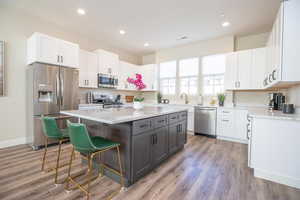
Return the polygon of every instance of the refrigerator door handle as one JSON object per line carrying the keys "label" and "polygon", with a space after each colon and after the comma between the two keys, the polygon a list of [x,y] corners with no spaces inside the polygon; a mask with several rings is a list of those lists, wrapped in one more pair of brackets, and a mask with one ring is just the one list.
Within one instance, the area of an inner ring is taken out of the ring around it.
{"label": "refrigerator door handle", "polygon": [[61,106],[63,106],[64,101],[63,103],[64,99],[63,100],[64,92],[64,80],[62,76],[60,77],[61,85],[60,83],[61,91],[60,97],[61,99]]}
{"label": "refrigerator door handle", "polygon": [[55,87],[56,97],[56,104],[59,105],[59,101],[60,91],[59,76],[60,75],[56,74],[56,83]]}

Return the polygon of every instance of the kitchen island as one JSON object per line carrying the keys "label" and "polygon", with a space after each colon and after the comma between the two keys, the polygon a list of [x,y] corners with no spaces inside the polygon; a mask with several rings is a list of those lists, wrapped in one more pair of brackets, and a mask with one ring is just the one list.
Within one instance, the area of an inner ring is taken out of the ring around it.
{"label": "kitchen island", "polygon": [[[147,174],[173,154],[182,149],[187,141],[187,109],[183,108],[169,108],[154,106],[147,106],[137,111],[131,107],[85,110],[60,111],[63,114],[78,118],[80,122],[86,124],[88,131],[91,136],[101,136],[121,144],[120,148],[122,165],[125,170],[124,176],[125,178],[125,186],[129,186],[137,181],[142,177]],[[94,163],[96,166],[103,163],[117,170],[118,170],[118,162],[116,151],[109,151],[102,154],[102,156],[95,158]],[[119,182],[119,177],[106,170],[104,174]]]}

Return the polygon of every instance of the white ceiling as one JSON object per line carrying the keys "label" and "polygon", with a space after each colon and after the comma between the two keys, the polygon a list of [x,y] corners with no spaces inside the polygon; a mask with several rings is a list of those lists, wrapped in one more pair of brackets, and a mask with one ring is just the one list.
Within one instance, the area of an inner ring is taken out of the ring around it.
{"label": "white ceiling", "polygon": [[[111,45],[138,55],[144,55],[159,49],[171,47],[200,40],[203,40],[226,35],[243,35],[261,32],[269,30],[274,19],[279,5],[279,0],[210,0],[206,1],[202,0],[135,0],[1,0],[1,3],[6,3],[10,6],[20,9],[26,13],[38,17],[55,24],[65,27],[66,30],[80,33],[89,37],[101,40],[108,41]],[[86,12],[86,16],[80,16],[76,13],[77,8],[83,8]],[[226,28],[221,27],[221,23],[226,20],[230,21],[231,26]],[[188,40],[178,41],[177,38],[184,35],[188,36]],[[124,29],[127,33],[123,35],[118,34],[120,29]],[[150,46],[148,48],[143,46],[144,42],[149,42]],[[226,16],[224,18],[220,17],[222,13]]]}

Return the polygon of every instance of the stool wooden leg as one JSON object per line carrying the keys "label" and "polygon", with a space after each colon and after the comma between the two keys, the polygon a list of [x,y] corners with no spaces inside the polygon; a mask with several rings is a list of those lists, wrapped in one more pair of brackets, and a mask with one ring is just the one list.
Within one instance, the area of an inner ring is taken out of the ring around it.
{"label": "stool wooden leg", "polygon": [[59,163],[60,159],[61,151],[62,140],[59,140],[59,147],[58,152],[56,165],[55,172],[55,184],[58,184],[57,180],[58,176]]}
{"label": "stool wooden leg", "polygon": [[119,146],[117,146],[118,159],[120,172],[120,181],[122,189],[123,189],[124,185],[124,180],[122,167],[120,153]]}
{"label": "stool wooden leg", "polygon": [[45,138],[45,146],[43,158],[42,162],[42,166],[41,170],[44,171],[46,157],[47,151],[48,140],[49,139]]}
{"label": "stool wooden leg", "polygon": [[69,164],[68,175],[67,179],[66,190],[69,190],[69,187],[71,175],[71,171],[72,163],[74,156],[74,150],[75,152],[74,147],[72,147],[72,151]]}

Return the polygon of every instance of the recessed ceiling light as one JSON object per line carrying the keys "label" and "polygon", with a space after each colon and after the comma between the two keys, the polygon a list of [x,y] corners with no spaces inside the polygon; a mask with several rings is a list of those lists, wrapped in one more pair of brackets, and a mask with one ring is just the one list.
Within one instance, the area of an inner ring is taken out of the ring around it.
{"label": "recessed ceiling light", "polygon": [[147,47],[149,46],[149,43],[144,43],[144,46]]}
{"label": "recessed ceiling light", "polygon": [[122,30],[121,30],[118,32],[122,35],[126,34],[126,31]]}
{"label": "recessed ceiling light", "polygon": [[85,10],[80,8],[78,8],[77,11],[78,14],[81,15],[85,15]]}
{"label": "recessed ceiling light", "polygon": [[226,27],[230,26],[230,22],[226,21],[222,23],[223,28],[224,27]]}

